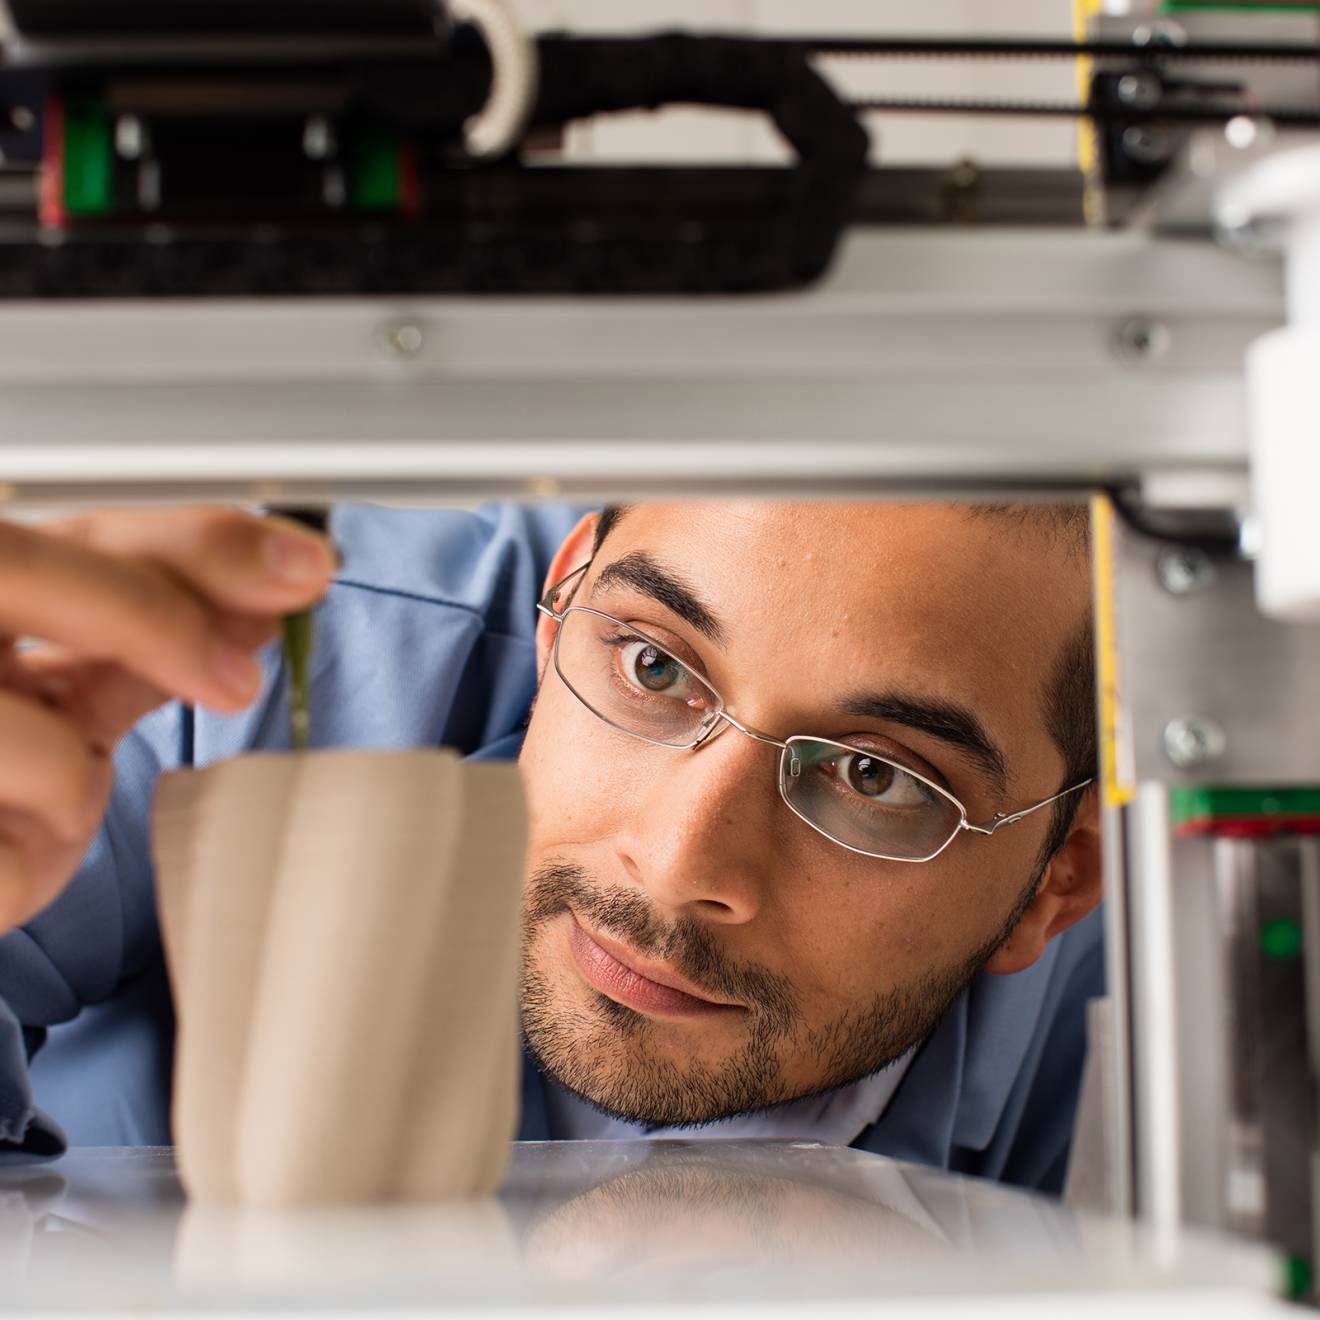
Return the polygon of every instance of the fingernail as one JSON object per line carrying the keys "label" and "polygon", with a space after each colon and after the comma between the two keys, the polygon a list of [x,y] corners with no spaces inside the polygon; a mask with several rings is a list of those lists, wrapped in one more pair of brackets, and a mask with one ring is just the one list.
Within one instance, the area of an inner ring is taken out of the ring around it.
{"label": "fingernail", "polygon": [[291,585],[309,584],[324,579],[327,574],[327,555],[324,547],[305,536],[278,533],[268,536],[265,549],[268,564],[279,579]]}
{"label": "fingernail", "polygon": [[212,671],[217,681],[229,694],[238,699],[247,699],[253,695],[261,679],[261,670],[254,658],[247,652],[231,644],[221,643],[217,647],[213,661]]}

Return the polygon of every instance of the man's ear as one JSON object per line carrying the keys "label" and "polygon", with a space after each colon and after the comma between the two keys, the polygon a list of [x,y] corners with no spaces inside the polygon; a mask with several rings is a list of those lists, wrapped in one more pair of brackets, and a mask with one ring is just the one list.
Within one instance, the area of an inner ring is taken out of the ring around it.
{"label": "man's ear", "polygon": [[1050,940],[1082,919],[1098,906],[1103,893],[1098,796],[1094,786],[1086,790],[1066,840],[1047,866],[1034,899],[1005,942],[986,964],[986,970],[999,974],[1015,973],[1029,967],[1040,957]]}
{"label": "man's ear", "polygon": [[[562,543],[551,562],[543,588],[543,595],[591,558],[597,524],[600,518],[600,511],[594,511],[583,516]],[[557,622],[544,614],[539,614],[536,632],[537,670],[538,684],[544,674],[558,626]]]}

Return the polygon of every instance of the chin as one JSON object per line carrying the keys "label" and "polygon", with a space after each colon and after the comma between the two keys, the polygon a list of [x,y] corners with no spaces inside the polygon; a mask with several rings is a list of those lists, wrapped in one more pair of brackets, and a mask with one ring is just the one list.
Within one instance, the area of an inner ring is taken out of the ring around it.
{"label": "chin", "polygon": [[780,1102],[792,1096],[785,1091],[780,1059],[763,1053],[743,1018],[736,1026],[707,1018],[670,1020],[639,1013],[602,995],[584,982],[564,941],[544,927],[525,949],[522,1004],[524,1036],[540,1067],[565,1088],[611,1116],[658,1126],[697,1125]]}

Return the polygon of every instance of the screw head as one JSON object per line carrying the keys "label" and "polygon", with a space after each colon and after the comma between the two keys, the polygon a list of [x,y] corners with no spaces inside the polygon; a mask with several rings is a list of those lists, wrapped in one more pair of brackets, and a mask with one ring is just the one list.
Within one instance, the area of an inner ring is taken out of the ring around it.
{"label": "screw head", "polygon": [[326,160],[335,154],[336,144],[333,129],[326,117],[322,115],[311,115],[305,120],[302,145],[304,154],[309,160]]}
{"label": "screw head", "polygon": [[1187,42],[1187,32],[1182,26],[1169,20],[1159,20],[1138,25],[1132,32],[1132,43],[1138,47],[1161,46],[1184,46]]}
{"label": "screw head", "polygon": [[1163,742],[1166,755],[1172,764],[1181,769],[1193,768],[1222,757],[1226,747],[1226,736],[1222,728],[1212,719],[1197,717],[1179,717],[1168,721],[1163,732]]}
{"label": "screw head", "polygon": [[36,115],[32,109],[24,105],[16,105],[9,111],[9,119],[11,127],[18,132],[28,132],[36,126]]}
{"label": "screw head", "polygon": [[116,120],[114,130],[115,151],[121,160],[132,161],[140,160],[143,156],[146,148],[146,136],[144,124],[137,116],[130,114],[122,114]]}
{"label": "screw head", "polygon": [[415,321],[406,319],[385,324],[380,334],[381,341],[386,349],[399,358],[410,359],[417,357],[425,345],[425,333],[422,325]]}
{"label": "screw head", "polygon": [[954,187],[965,189],[975,187],[981,180],[981,170],[976,160],[970,157],[962,157],[953,167],[950,172],[949,181]]}
{"label": "screw head", "polygon": [[1216,573],[1213,563],[1205,553],[1197,549],[1188,547],[1169,547],[1160,552],[1156,564],[1157,577],[1162,587],[1172,595],[1187,595],[1205,589],[1214,581]]}
{"label": "screw head", "polygon": [[1140,109],[1148,109],[1158,105],[1163,90],[1160,81],[1155,75],[1148,73],[1133,73],[1124,75],[1120,78],[1116,86],[1117,97],[1123,104]]}
{"label": "screw head", "polygon": [[1170,142],[1167,134],[1146,125],[1136,124],[1124,129],[1121,140],[1122,150],[1129,160],[1139,164],[1157,164],[1167,159],[1170,151]]}
{"label": "screw head", "polygon": [[1171,334],[1167,325],[1161,321],[1147,316],[1130,317],[1118,325],[1114,333],[1114,350],[1120,359],[1129,364],[1146,362],[1162,358],[1168,353],[1171,343]]}

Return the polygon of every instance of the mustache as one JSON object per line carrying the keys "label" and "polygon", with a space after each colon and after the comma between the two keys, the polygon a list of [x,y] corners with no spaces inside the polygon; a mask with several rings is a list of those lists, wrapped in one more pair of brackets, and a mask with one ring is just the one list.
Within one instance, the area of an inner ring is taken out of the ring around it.
{"label": "mustache", "polygon": [[764,1016],[771,1031],[785,1032],[798,1016],[797,997],[788,978],[754,964],[736,963],[727,956],[705,924],[688,915],[671,922],[661,921],[644,895],[634,890],[597,888],[583,867],[566,863],[551,863],[539,867],[530,875],[524,913],[525,934],[529,937],[542,925],[565,912],[574,913],[643,956],[672,966],[699,988],[719,998],[736,1000]]}

